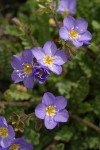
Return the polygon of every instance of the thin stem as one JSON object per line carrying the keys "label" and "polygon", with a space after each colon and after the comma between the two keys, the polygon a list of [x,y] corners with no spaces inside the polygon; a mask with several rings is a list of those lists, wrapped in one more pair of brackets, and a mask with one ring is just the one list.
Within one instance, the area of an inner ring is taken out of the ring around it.
{"label": "thin stem", "polygon": [[57,16],[54,12],[51,11],[51,13],[55,22],[58,29],[60,29],[60,27],[58,23]]}
{"label": "thin stem", "polygon": [[89,121],[85,119],[83,119],[80,117],[76,115],[71,112],[69,112],[71,118],[72,118],[84,124],[93,129],[99,133],[100,133],[100,128],[94,124]]}
{"label": "thin stem", "polygon": [[28,107],[32,104],[28,102],[11,102],[1,101],[0,103],[0,107],[5,106],[15,106],[22,107],[20,106],[24,107],[27,106]]}
{"label": "thin stem", "polygon": [[31,29],[28,29],[26,33],[26,36],[27,34],[30,41],[31,41],[32,47],[34,47],[35,46],[34,41],[32,34]]}

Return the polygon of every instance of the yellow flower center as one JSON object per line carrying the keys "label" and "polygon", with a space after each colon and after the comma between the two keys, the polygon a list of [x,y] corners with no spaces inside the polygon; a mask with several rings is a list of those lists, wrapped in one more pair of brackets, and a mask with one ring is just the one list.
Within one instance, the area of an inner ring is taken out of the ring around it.
{"label": "yellow flower center", "polygon": [[49,116],[54,116],[56,112],[55,107],[53,106],[50,106],[46,107],[46,115]]}
{"label": "yellow flower center", "polygon": [[9,150],[19,150],[19,146],[20,148],[19,144],[12,144],[14,145],[10,146]]}
{"label": "yellow flower center", "polygon": [[25,64],[24,67],[24,73],[29,74],[33,73],[32,72],[32,65],[30,64]]}
{"label": "yellow flower center", "polygon": [[76,39],[80,36],[79,35],[76,30],[73,30],[73,29],[69,31],[69,35],[71,39]]}
{"label": "yellow flower center", "polygon": [[52,65],[54,60],[53,59],[52,57],[47,55],[48,56],[45,56],[43,60],[45,64],[50,65]]}
{"label": "yellow flower center", "polygon": [[0,129],[0,136],[3,137],[7,137],[8,135],[8,129],[3,127],[1,128]]}

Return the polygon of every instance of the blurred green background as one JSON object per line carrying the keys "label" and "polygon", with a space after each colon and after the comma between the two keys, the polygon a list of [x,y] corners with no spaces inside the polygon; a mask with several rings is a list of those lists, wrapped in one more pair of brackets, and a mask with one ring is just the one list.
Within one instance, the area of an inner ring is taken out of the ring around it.
{"label": "blurred green background", "polygon": [[[89,25],[88,29],[92,33],[93,37],[90,47],[83,47],[78,49],[76,54],[71,62],[67,62],[63,67],[63,72],[61,76],[58,76],[51,73],[51,77],[42,85],[35,83],[34,89],[29,90],[24,87],[23,84],[17,84],[15,85],[11,79],[11,74],[13,70],[11,67],[10,62],[14,54],[21,54],[22,51],[27,48],[32,48],[32,45],[28,35],[24,35],[12,22],[11,19],[16,16],[28,31],[27,26],[30,30],[29,33],[31,32],[33,37],[33,41],[38,45],[42,46],[47,40],[51,40],[55,41],[59,48],[58,41],[59,37],[57,28],[50,25],[49,20],[53,16],[49,13],[44,13],[39,6],[44,5],[41,0],[4,0],[0,0],[0,115],[4,115],[10,123],[14,120],[15,122],[14,126],[16,130],[16,137],[23,136],[31,143],[34,145],[35,150],[100,150],[100,132],[93,129],[86,125],[83,121],[83,119],[87,120],[90,124],[92,123],[100,128],[100,0],[77,0],[77,11],[75,15],[76,18],[83,18],[87,20]],[[60,126],[55,129],[51,131],[44,128],[43,122],[39,121],[35,116],[30,117],[25,123],[25,128],[23,122],[19,119],[26,115],[34,111],[35,107],[41,100],[42,95],[47,91],[51,92],[55,95],[62,95],[68,99],[68,104],[67,109],[74,114],[70,116],[68,123],[60,124]],[[62,22],[63,17],[60,15],[58,15],[58,20]],[[21,124],[17,124],[18,121]],[[23,133],[23,128],[25,129]]]}

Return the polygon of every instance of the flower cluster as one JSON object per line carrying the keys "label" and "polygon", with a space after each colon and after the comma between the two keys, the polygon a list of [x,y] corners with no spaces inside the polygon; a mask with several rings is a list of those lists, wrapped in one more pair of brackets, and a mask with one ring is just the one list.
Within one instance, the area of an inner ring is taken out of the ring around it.
{"label": "flower cluster", "polygon": [[15,140],[15,133],[13,127],[10,125],[8,125],[6,119],[2,116],[0,116],[0,150],[33,150],[33,146],[31,144],[27,143],[25,139],[23,138],[16,138]]}
{"label": "flower cluster", "polygon": [[53,72],[58,75],[60,75],[62,73],[62,69],[61,65],[63,65],[67,60],[67,56],[65,52],[57,49],[56,45],[53,43],[55,42],[47,41],[44,46],[43,48],[39,47],[36,47],[31,50],[25,50],[22,54],[22,56],[20,56],[14,55],[12,60],[11,63],[12,66],[14,70],[12,74],[12,78],[15,82],[16,83],[23,81],[24,85],[28,88],[33,88],[34,84],[34,79],[41,84],[45,82],[46,80],[50,75],[49,71],[51,70]]}
{"label": "flower cluster", "polygon": [[[33,88],[34,84],[34,78],[38,83],[43,84],[50,76],[50,71],[51,71],[59,76],[62,72],[62,66],[67,60],[71,60],[71,56],[67,56],[67,52],[57,49],[55,43],[51,41],[47,41],[44,45],[43,48],[39,47],[35,47],[30,50],[30,49],[24,51],[21,56],[14,55],[11,64],[14,70],[12,74],[12,80],[14,80],[16,84],[17,83],[23,81],[24,85],[28,88]],[[67,104],[67,100],[62,96],[59,96],[55,97],[52,93],[48,92],[44,94],[42,101],[42,103],[38,105],[35,109],[35,115],[40,119],[44,119],[44,123],[46,128],[48,129],[52,129],[59,125],[59,122],[67,122],[69,115],[66,109],[65,108]],[[69,16],[63,19],[63,27],[60,28],[56,18],[54,18],[57,25],[59,32],[59,36],[64,40],[66,47],[66,43],[65,41],[69,41],[73,43],[76,47],[84,46],[85,45],[89,45],[92,38],[92,37],[91,33],[87,30],[88,24],[85,20],[81,18],[79,19],[74,19],[73,17]],[[9,135],[9,130],[12,130],[12,127],[4,127],[0,129],[0,137],[1,135],[7,138],[3,138],[0,146],[2,147],[8,142],[10,147],[9,150],[13,150],[14,148],[17,150],[19,147],[19,145],[24,145],[24,140],[22,139],[16,139],[11,142],[10,143],[10,138],[14,137],[14,133],[13,131],[11,135]],[[63,14],[75,14],[76,10],[76,0],[60,0],[57,12]],[[56,2],[54,0],[54,8],[55,6]],[[6,137],[11,136],[8,138]]]}

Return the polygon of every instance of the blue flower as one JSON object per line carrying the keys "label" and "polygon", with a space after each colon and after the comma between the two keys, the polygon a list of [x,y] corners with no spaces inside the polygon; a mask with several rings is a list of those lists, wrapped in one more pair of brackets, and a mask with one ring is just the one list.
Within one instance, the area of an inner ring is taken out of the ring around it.
{"label": "blue flower", "polygon": [[34,69],[33,64],[33,60],[32,51],[30,50],[25,50],[22,54],[22,56],[20,56],[14,55],[12,60],[11,63],[12,66],[14,70],[12,74],[12,80],[14,80],[16,84],[17,83],[23,81],[24,85],[28,88],[33,88],[34,84],[34,80],[33,82],[34,78],[33,71]]}
{"label": "blue flower", "polygon": [[9,147],[3,149],[3,148],[0,150],[33,150],[33,146],[27,142],[24,138],[17,138],[15,139],[14,139],[11,143]]}
{"label": "blue flower", "polygon": [[35,109],[35,114],[38,118],[43,119],[44,119],[44,123],[46,128],[48,129],[52,129],[56,127],[57,126],[59,122],[67,122],[69,117],[68,111],[65,108],[67,104],[67,100],[62,96],[59,96],[55,97],[52,93],[48,92],[44,94],[42,99],[42,103],[38,105]]}
{"label": "blue flower", "polygon": [[65,52],[61,50],[57,50],[57,48],[55,44],[53,43],[55,42],[47,41],[44,46],[43,48],[37,47],[33,48],[32,51],[33,54],[37,61],[40,65],[45,67],[50,70],[56,74],[60,75],[62,73],[62,69],[61,65],[63,65],[67,60],[66,52]]}
{"label": "blue flower", "polygon": [[57,10],[58,13],[63,14],[75,14],[76,12],[76,0],[60,0],[58,9]]}
{"label": "blue flower", "polygon": [[60,38],[64,39],[65,40],[71,41],[76,47],[79,47],[85,45],[89,45],[90,43],[91,38],[92,40],[92,36],[91,33],[87,30],[88,24],[86,20],[85,22],[85,20],[81,18],[76,20],[72,17],[71,16],[67,16],[69,17],[64,18],[63,23],[63,27],[61,27],[61,29],[59,31]]}
{"label": "blue flower", "polygon": [[39,66],[35,68],[34,73],[34,77],[38,83],[39,82],[41,84],[45,82],[48,77],[50,77],[50,73],[49,72],[45,67]]}
{"label": "blue flower", "polygon": [[0,118],[0,148],[4,148],[8,147],[11,143],[11,141],[14,139],[15,135],[14,131],[11,125],[8,125],[5,118],[2,116]]}

